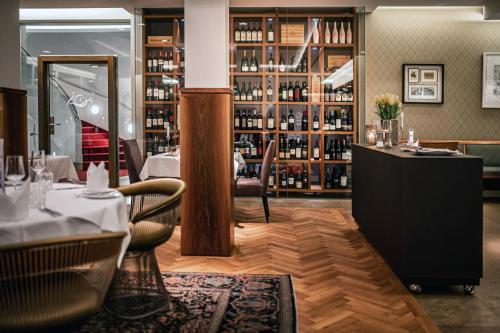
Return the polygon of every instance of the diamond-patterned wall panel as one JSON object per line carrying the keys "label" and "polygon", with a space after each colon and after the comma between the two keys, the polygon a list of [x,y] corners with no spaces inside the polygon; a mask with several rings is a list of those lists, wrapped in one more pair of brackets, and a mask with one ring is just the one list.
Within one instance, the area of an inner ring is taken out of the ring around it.
{"label": "diamond-patterned wall panel", "polygon": [[481,8],[436,9],[426,10],[381,8],[366,16],[366,124],[371,124],[376,117],[372,103],[373,96],[382,93],[387,92],[402,96],[402,63],[426,64],[445,64],[444,85],[444,105],[420,104],[403,104],[403,111],[405,115],[405,134],[408,128],[414,128],[416,138],[425,139],[500,140],[500,109],[483,109],[481,105],[482,83],[482,57],[484,52],[500,52],[500,22],[483,21]]}

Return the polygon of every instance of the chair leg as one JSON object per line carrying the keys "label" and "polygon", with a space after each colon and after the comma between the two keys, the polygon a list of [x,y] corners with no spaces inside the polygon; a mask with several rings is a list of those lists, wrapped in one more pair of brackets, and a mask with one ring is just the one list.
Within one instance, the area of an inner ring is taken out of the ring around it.
{"label": "chair leg", "polygon": [[267,198],[267,195],[263,195],[262,198],[263,204],[266,220],[267,223],[269,223],[269,210]]}
{"label": "chair leg", "polygon": [[161,275],[153,249],[145,252],[127,252],[120,268],[115,275],[114,280],[107,294],[104,306],[107,311],[123,319],[134,320],[144,318],[169,308],[169,298],[168,293],[163,283]]}

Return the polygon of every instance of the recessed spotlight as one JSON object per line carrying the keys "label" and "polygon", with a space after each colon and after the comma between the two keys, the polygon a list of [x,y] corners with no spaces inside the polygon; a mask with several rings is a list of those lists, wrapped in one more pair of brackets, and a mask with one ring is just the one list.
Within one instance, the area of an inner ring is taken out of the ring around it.
{"label": "recessed spotlight", "polygon": [[42,53],[49,54],[52,52],[48,50],[42,50]]}

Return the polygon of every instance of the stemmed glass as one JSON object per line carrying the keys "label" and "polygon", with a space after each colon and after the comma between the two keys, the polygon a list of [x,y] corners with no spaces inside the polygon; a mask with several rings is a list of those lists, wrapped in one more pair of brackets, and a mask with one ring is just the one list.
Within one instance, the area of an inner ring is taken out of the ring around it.
{"label": "stemmed glass", "polygon": [[24,165],[23,156],[17,155],[7,156],[6,165],[6,171],[5,169],[6,178],[14,184],[14,189],[17,190],[17,186],[20,182],[25,176],[25,172]]}
{"label": "stemmed glass", "polygon": [[36,178],[39,182],[41,172],[45,169],[46,165],[46,158],[45,153],[43,150],[39,152],[39,154],[34,156],[32,162],[32,168],[35,172],[36,174]]}

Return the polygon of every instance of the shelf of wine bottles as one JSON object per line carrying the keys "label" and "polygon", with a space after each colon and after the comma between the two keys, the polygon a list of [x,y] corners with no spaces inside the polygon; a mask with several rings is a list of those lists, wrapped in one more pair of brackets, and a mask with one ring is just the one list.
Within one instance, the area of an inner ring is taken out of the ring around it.
{"label": "shelf of wine bottles", "polygon": [[143,103],[144,116],[143,121],[144,145],[144,157],[146,157],[165,152],[167,147],[178,144],[178,123],[179,101],[179,91],[184,85],[184,74],[185,68],[184,55],[184,21],[182,12],[173,9],[165,10],[143,9],[143,24],[144,28],[143,45]]}
{"label": "shelf of wine bottles", "polygon": [[[356,34],[356,21],[354,10],[319,13],[295,13],[291,16],[280,14],[279,9],[274,13],[231,12],[231,37],[230,78],[234,93],[234,132],[235,148],[241,152],[247,163],[246,168],[240,172],[240,177],[260,177],[262,159],[271,139],[277,143],[269,184],[270,191],[283,192],[349,192],[351,180],[351,144],[358,141],[356,69],[352,62],[357,53]],[[304,43],[299,43],[294,39],[283,39],[283,23],[304,28]]]}

